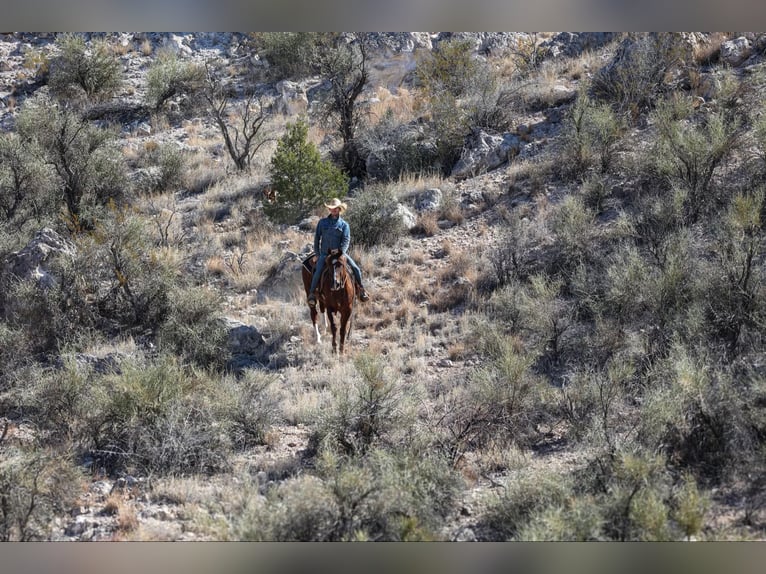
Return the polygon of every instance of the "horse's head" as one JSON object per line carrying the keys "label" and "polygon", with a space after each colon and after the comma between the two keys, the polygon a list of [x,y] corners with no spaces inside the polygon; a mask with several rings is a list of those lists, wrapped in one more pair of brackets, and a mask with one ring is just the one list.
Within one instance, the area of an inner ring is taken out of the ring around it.
{"label": "horse's head", "polygon": [[329,253],[326,262],[326,264],[331,273],[331,291],[337,291],[344,288],[348,279],[348,274],[345,255],[339,251]]}

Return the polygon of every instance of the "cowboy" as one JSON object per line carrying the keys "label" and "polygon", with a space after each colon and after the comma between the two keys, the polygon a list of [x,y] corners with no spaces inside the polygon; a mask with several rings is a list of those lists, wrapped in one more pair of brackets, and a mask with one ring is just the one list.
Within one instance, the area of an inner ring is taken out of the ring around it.
{"label": "cowboy", "polygon": [[329,212],[328,216],[319,221],[316,228],[314,240],[314,251],[317,255],[317,263],[313,274],[311,286],[309,290],[308,304],[313,307],[316,303],[315,291],[323,270],[327,254],[334,250],[339,250],[345,257],[354,275],[357,285],[360,301],[369,301],[369,296],[363,286],[360,269],[348,253],[350,242],[350,225],[340,216],[347,208],[347,204],[334,197],[330,202],[325,204]]}

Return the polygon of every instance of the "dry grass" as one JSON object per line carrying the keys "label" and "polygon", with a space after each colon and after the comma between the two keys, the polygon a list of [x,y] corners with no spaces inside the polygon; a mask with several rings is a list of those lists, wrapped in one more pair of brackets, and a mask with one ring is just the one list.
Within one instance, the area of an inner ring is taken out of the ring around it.
{"label": "dry grass", "polygon": [[120,539],[133,532],[139,527],[139,520],[135,506],[129,501],[123,493],[111,493],[105,502],[103,509],[103,513],[110,516],[114,516],[116,520],[116,529],[115,538]]}
{"label": "dry grass", "polygon": [[153,52],[153,46],[151,41],[147,38],[148,39],[144,39],[139,47],[139,50],[142,55],[146,57],[150,56]]}
{"label": "dry grass", "polygon": [[396,90],[396,94],[392,94],[386,87],[378,86],[374,91],[364,110],[369,117],[372,123],[378,122],[387,114],[391,114],[397,123],[405,123],[414,119],[422,110],[423,105],[422,98],[417,97],[417,95],[406,88],[401,87]]}
{"label": "dry grass", "polygon": [[721,44],[728,40],[731,36],[731,33],[717,32],[707,35],[705,42],[700,44],[695,47],[693,55],[694,61],[697,65],[701,65],[709,63],[715,60],[720,53]]}

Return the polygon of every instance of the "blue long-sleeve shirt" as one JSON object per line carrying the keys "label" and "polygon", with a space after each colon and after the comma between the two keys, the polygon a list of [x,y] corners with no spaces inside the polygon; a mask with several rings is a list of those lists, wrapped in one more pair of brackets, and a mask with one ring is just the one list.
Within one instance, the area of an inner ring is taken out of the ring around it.
{"label": "blue long-sleeve shirt", "polygon": [[333,218],[331,215],[319,220],[316,228],[314,240],[314,251],[318,254],[327,254],[330,250],[339,249],[342,253],[346,254],[350,244],[350,225],[341,217]]}

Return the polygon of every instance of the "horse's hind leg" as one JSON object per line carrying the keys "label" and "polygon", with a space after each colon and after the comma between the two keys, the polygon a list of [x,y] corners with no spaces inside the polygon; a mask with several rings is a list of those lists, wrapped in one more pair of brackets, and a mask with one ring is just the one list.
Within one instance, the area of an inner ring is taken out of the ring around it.
{"label": "horse's hind leg", "polygon": [[343,354],[344,353],[345,345],[346,338],[348,333],[350,314],[342,313],[340,321],[340,353]]}

